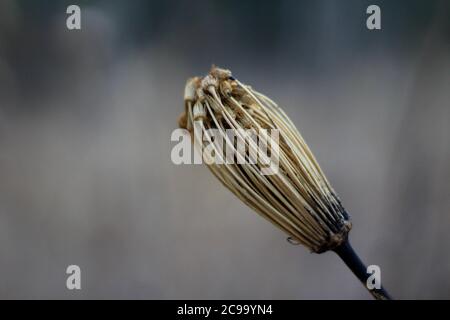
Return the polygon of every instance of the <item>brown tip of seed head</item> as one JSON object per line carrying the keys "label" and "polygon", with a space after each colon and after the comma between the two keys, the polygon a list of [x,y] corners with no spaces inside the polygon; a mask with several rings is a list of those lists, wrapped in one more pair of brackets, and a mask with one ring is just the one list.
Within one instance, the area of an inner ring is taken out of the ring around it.
{"label": "brown tip of seed head", "polygon": [[210,73],[210,75],[220,80],[226,80],[232,77],[232,72],[229,70],[217,67],[214,64],[211,68]]}

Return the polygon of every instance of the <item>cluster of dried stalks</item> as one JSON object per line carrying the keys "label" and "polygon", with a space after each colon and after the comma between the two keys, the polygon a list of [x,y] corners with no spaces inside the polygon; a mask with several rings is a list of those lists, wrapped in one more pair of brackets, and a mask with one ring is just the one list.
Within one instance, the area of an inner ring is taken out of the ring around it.
{"label": "cluster of dried stalks", "polygon": [[[222,164],[206,161],[211,172],[230,190],[245,203],[269,221],[289,235],[289,239],[304,245],[314,252],[320,253],[337,247],[345,241],[351,226],[348,215],[322,171],[312,153],[295,126],[282,110],[269,98],[234,78],[229,70],[213,67],[208,75],[202,78],[197,77],[189,79],[185,88],[185,112],[179,117],[179,126],[190,131],[192,137],[200,146],[211,145],[219,150],[217,139],[212,140],[208,133],[208,129],[219,129],[228,147],[232,148],[236,155],[249,160],[252,151],[258,152],[259,145],[252,139],[248,137],[248,129],[252,129],[258,134],[264,134],[268,130],[278,130],[279,136],[277,150],[279,158],[277,172],[271,175],[260,174],[263,164],[259,161],[242,163]],[[235,144],[226,134],[226,129],[234,129],[236,133],[246,144],[246,148],[236,148]],[[269,143],[265,147],[274,152],[273,144]]]}

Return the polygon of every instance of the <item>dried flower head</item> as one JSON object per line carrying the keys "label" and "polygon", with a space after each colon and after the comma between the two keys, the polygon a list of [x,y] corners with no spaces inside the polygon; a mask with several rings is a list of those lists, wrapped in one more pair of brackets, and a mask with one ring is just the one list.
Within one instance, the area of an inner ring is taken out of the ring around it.
{"label": "dried flower head", "polygon": [[[231,71],[212,66],[210,73],[203,78],[195,77],[188,80],[185,89],[185,112],[179,117],[179,126],[190,131],[193,140],[203,147],[211,146],[221,158],[218,139],[213,139],[209,133],[209,129],[215,129],[221,134],[225,144],[235,152],[236,158],[248,160],[255,154],[267,154],[261,151],[262,145],[270,153],[278,152],[278,170],[272,174],[261,174],[261,170],[267,167],[267,163],[262,160],[242,162],[224,163],[205,161],[212,172],[223,184],[245,203],[265,218],[288,234],[290,240],[304,245],[314,252],[319,253],[336,248],[346,240],[351,226],[349,217],[336,194],[326,178],[309,148],[294,125],[284,112],[272,100],[232,77]],[[245,142],[245,148],[236,147],[235,141],[227,135],[227,129],[235,130],[237,138]],[[249,130],[267,138],[266,143],[258,144],[250,135]],[[275,130],[280,134],[276,144],[267,133]]]}

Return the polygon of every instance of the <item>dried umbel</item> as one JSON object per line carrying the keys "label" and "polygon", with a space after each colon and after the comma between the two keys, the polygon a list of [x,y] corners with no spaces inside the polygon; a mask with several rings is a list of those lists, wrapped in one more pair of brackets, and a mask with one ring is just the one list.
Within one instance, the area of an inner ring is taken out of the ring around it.
{"label": "dried umbel", "polygon": [[[215,151],[215,160],[208,154],[202,153],[206,163],[213,174],[230,190],[245,203],[288,235],[291,241],[302,244],[314,252],[321,253],[330,250],[336,251],[352,269],[356,273],[351,263],[360,262],[352,250],[347,240],[351,225],[348,215],[309,148],[294,125],[284,112],[269,98],[234,78],[230,71],[213,66],[209,74],[202,78],[194,77],[187,81],[184,94],[185,110],[179,118],[179,125],[189,131],[195,144],[202,150],[206,147]],[[262,174],[267,167],[267,153],[277,155],[276,170],[268,174]],[[233,159],[238,161],[228,161],[222,151],[224,145],[233,151]],[[362,282],[368,277],[362,274],[357,274]],[[212,130],[219,133],[219,138],[211,135]],[[373,290],[372,294],[379,298],[381,293]],[[227,134],[230,130],[236,133],[233,137]],[[242,141],[244,145],[237,146],[236,141]],[[260,138],[257,143],[252,133]],[[272,132],[278,132],[274,141]],[[261,156],[255,160],[255,155]]]}
{"label": "dried umbel", "polygon": [[[261,215],[288,234],[291,240],[302,244],[315,252],[322,252],[333,248],[344,242],[351,227],[349,218],[310,150],[293,124],[281,109],[270,99],[233,78],[230,71],[213,67],[210,73],[203,78],[193,78],[188,80],[185,90],[185,112],[180,118],[180,126],[190,130],[194,138],[208,137],[208,129],[217,129],[223,133],[224,140],[235,152],[237,156],[249,159],[252,151],[257,150],[258,146],[249,136],[249,129],[253,129],[256,134],[276,129],[279,133],[278,146],[278,171],[273,174],[263,175],[259,173],[263,168],[262,162],[223,164],[207,161],[208,166],[218,179],[237,196]],[[242,141],[246,141],[246,148],[237,148],[225,133],[227,129],[232,129],[241,134]],[[217,143],[206,139],[197,143],[202,146]],[[272,150],[274,144],[268,143],[268,150]]]}

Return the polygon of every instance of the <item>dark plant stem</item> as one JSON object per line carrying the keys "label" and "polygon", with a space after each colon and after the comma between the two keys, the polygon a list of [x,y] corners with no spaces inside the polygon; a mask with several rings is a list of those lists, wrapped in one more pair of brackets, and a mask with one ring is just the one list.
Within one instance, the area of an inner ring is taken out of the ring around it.
{"label": "dark plant stem", "polygon": [[351,270],[375,299],[380,300],[391,300],[390,296],[385,289],[381,285],[381,289],[369,289],[366,284],[367,280],[370,275],[367,273],[367,269],[363,262],[360,259],[350,244],[348,239],[333,250],[345,263]]}

